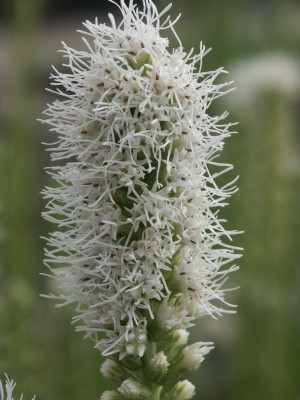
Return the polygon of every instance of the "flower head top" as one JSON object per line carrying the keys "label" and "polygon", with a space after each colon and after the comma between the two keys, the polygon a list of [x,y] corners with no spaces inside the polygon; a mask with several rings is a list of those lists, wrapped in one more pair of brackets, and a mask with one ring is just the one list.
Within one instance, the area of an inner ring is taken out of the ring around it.
{"label": "flower head top", "polygon": [[44,217],[61,228],[49,236],[46,263],[64,291],[59,297],[66,302],[78,304],[76,321],[80,323],[79,329],[95,340],[96,346],[106,355],[118,353],[122,357],[129,354],[143,356],[150,336],[171,329],[183,329],[191,325],[194,319],[206,314],[218,315],[223,312],[224,294],[222,287],[227,273],[237,268],[231,265],[226,271],[223,267],[236,258],[233,247],[223,242],[232,232],[225,231],[218,217],[218,210],[235,189],[233,184],[218,188],[215,178],[232,166],[217,163],[216,158],[223,147],[224,139],[229,136],[230,123],[221,123],[226,114],[214,118],[207,113],[212,100],[225,93],[227,84],[214,84],[215,80],[224,69],[206,73],[201,71],[202,59],[207,52],[201,43],[199,54],[185,53],[180,43],[178,49],[168,52],[168,40],[161,36],[161,31],[168,28],[174,32],[173,24],[168,17],[162,24],[161,17],[169,10],[170,6],[159,14],[152,0],[144,0],[144,9],[139,11],[131,0],[128,5],[122,0],[119,5],[123,18],[119,26],[110,14],[111,25],[86,22],[84,36],[87,51],[77,51],[64,44],[63,54],[66,58],[69,72],[56,71],[52,77],[56,92],[63,99],[54,101],[46,111],[47,121],[59,138],[51,152],[52,159],[61,163],[50,169],[50,175],[59,183],[54,187],[48,187],[43,191],[48,203]]}

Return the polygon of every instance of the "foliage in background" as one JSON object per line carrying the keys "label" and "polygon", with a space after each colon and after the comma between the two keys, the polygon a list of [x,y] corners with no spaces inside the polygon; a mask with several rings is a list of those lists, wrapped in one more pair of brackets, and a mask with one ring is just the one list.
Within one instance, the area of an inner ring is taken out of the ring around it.
{"label": "foliage in background", "polygon": [[[297,136],[295,120],[296,104],[300,94],[299,62],[285,55],[267,55],[246,60],[238,65],[233,71],[240,86],[232,100],[231,105],[241,121],[241,134],[228,150],[235,155],[241,176],[240,183],[240,192],[236,197],[234,207],[235,219],[245,226],[246,231],[240,243],[245,247],[245,258],[242,262],[242,271],[239,278],[241,287],[238,297],[239,315],[237,330],[239,334],[234,345],[232,362],[230,370],[236,384],[230,387],[230,399],[259,399],[296,399],[299,394],[299,360],[297,332],[294,316],[297,312],[297,303],[295,294],[299,290],[297,260],[295,256],[297,232],[294,227],[297,222],[296,205],[299,199],[296,189],[298,183],[297,174],[299,154],[295,151]],[[260,74],[265,77],[262,81]]]}

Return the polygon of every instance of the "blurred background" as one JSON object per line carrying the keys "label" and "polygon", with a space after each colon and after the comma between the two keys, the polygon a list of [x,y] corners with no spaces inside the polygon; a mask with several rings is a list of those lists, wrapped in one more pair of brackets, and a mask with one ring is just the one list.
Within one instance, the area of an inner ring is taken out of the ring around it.
{"label": "blurred background", "polygon": [[[200,41],[213,49],[204,62],[204,71],[223,66],[230,71],[225,80],[234,80],[238,90],[215,102],[210,112],[216,115],[228,109],[231,121],[239,121],[235,134],[227,142],[221,160],[235,164],[235,170],[224,179],[239,175],[239,192],[234,195],[223,215],[228,220],[227,227],[246,231],[234,240],[235,245],[244,247],[244,255],[240,262],[240,270],[231,277],[231,287],[240,286],[239,290],[228,293],[228,299],[238,305],[238,313],[215,320],[207,318],[199,321],[192,334],[192,340],[213,340],[216,347],[193,378],[198,390],[196,399],[223,400],[300,400],[300,321],[299,317],[300,269],[300,222],[299,211],[300,189],[300,66],[300,0],[214,0],[210,1],[188,0],[173,0],[172,16],[183,13],[176,29],[186,49],[194,46],[197,51]],[[97,399],[106,386],[99,373],[101,358],[91,342],[83,340],[70,323],[73,313],[72,308],[55,310],[52,302],[41,298],[39,293],[49,293],[49,281],[39,273],[47,272],[42,263],[44,242],[39,238],[51,229],[39,216],[44,205],[39,192],[48,180],[43,168],[49,164],[49,156],[40,143],[51,139],[44,127],[36,121],[53,97],[43,89],[48,86],[52,63],[58,66],[63,62],[57,50],[63,40],[72,47],[82,47],[80,35],[74,31],[81,28],[81,21],[97,17],[106,22],[108,11],[118,12],[113,5],[103,0],[1,0],[0,5],[0,373],[6,372],[18,382],[17,389],[29,394],[37,393],[39,400],[62,399],[66,400]],[[156,0],[159,9],[167,5],[166,0]],[[172,46],[177,43],[171,38]]]}

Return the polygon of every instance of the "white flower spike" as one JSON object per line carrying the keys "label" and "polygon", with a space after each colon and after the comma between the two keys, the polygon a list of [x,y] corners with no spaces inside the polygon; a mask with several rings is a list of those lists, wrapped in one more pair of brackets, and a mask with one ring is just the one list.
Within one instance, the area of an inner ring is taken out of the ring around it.
{"label": "white flower spike", "polygon": [[[234,181],[220,188],[215,181],[218,176],[231,169],[231,165],[218,163],[216,159],[230,133],[231,124],[222,122],[227,115],[211,116],[207,111],[212,101],[230,90],[227,84],[215,83],[216,78],[225,71],[221,68],[210,72],[202,72],[202,60],[207,51],[201,43],[199,55],[184,51],[169,17],[164,18],[171,5],[159,13],[151,0],[144,0],[142,11],[130,0],[127,6],[124,0],[117,4],[122,14],[122,21],[118,24],[110,14],[110,25],[86,22],[83,40],[86,46],[86,51],[77,51],[64,44],[63,54],[68,72],[55,71],[52,76],[54,92],[61,97],[48,106],[45,121],[58,136],[54,147],[50,148],[52,160],[58,164],[48,171],[57,184],[46,188],[43,193],[48,202],[44,217],[57,225],[58,230],[49,235],[45,262],[62,290],[60,295],[51,297],[62,300],[63,304],[77,303],[75,322],[84,333],[95,341],[95,346],[106,356],[118,356],[122,362],[132,356],[142,358],[151,347],[151,357],[155,357],[152,344],[158,342],[164,335],[172,340],[172,332],[190,327],[195,319],[207,314],[215,317],[229,311],[224,296],[223,284],[229,273],[238,269],[232,263],[238,256],[235,247],[227,243],[233,233],[223,227],[217,211],[236,190]],[[169,28],[178,40],[179,48],[169,51],[168,40],[161,33]]]}

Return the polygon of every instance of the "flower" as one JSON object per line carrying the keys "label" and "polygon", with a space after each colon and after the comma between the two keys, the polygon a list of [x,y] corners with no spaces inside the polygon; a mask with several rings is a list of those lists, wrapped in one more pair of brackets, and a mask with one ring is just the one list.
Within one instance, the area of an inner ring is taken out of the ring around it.
{"label": "flower", "polygon": [[204,342],[199,342],[191,345],[187,346],[183,349],[182,355],[183,357],[179,364],[178,363],[178,368],[181,369],[191,371],[196,371],[202,363],[204,361],[204,357],[213,349],[212,343],[210,342],[202,343]]}
{"label": "flower", "polygon": [[202,59],[208,52],[201,43],[199,54],[185,53],[180,42],[177,49],[169,51],[167,39],[161,35],[164,29],[170,29],[177,38],[171,19],[161,20],[171,6],[159,13],[151,0],[144,0],[144,9],[139,11],[131,0],[127,6],[124,0],[120,0],[119,8],[123,18],[119,25],[110,14],[111,25],[85,22],[84,41],[87,50],[76,51],[64,44],[63,55],[66,59],[67,73],[56,70],[52,76],[55,93],[61,97],[50,104],[44,120],[59,137],[51,148],[51,158],[56,164],[47,171],[57,183],[42,192],[48,202],[44,218],[57,225],[58,229],[49,235],[45,262],[62,290],[60,295],[50,295],[66,304],[77,303],[75,322],[79,324],[78,328],[95,341],[95,345],[106,357],[117,353],[122,358],[128,355],[144,356],[149,338],[148,321],[156,321],[159,330],[187,329],[196,318],[208,314],[215,316],[225,311],[222,303],[226,304],[222,287],[228,273],[237,269],[236,265],[223,268],[238,257],[235,247],[227,243],[234,231],[226,231],[218,214],[218,209],[226,204],[226,200],[235,190],[234,181],[220,188],[215,179],[232,166],[217,163],[216,159],[230,133],[231,124],[222,121],[228,115],[210,116],[207,111],[212,101],[230,90],[227,84],[215,84],[215,79],[225,71],[221,68],[211,72],[201,72]]}
{"label": "flower", "polygon": [[[0,400],[14,400],[13,396],[13,392],[16,385],[13,380],[9,380],[8,376],[6,375],[5,374],[6,378],[5,387],[3,384],[0,379]],[[23,398],[23,395],[21,395],[20,400],[24,399]],[[35,396],[31,399],[34,400],[35,400]]]}

